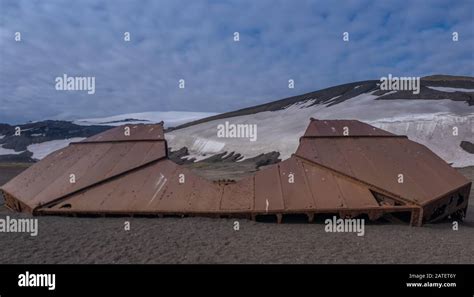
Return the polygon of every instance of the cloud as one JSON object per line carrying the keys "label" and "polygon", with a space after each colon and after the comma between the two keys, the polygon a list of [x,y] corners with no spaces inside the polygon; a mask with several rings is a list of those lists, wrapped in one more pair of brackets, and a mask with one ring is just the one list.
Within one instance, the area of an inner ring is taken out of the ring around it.
{"label": "cloud", "polygon": [[[396,75],[428,75],[438,73],[458,75],[474,75],[473,1],[432,0],[404,2],[398,1],[213,1],[123,1],[113,0],[49,1],[0,0],[0,122],[17,122],[50,118],[71,118],[92,117],[143,111],[228,111],[357,80],[376,79],[388,73]],[[54,90],[54,78],[63,74],[96,77],[96,93],[58,91]],[[345,30],[350,33],[350,43],[342,42],[342,34]],[[451,42],[452,31],[459,32],[460,42]],[[131,33],[131,42],[123,42],[123,34],[126,30]],[[287,89],[288,79],[295,79],[296,89]],[[15,42],[13,34],[18,31],[22,33],[22,42]],[[182,77],[186,82],[186,89],[178,89],[178,81]],[[233,34],[240,31],[240,42],[233,42]]]}

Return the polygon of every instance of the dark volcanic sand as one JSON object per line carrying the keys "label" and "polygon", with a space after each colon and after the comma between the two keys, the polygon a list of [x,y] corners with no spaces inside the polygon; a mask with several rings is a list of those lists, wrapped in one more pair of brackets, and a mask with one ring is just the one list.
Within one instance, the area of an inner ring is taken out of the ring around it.
{"label": "dark volcanic sand", "polygon": [[[453,231],[450,222],[428,224],[418,228],[388,223],[366,225],[365,236],[359,237],[352,233],[326,233],[322,223],[288,223],[279,225],[274,223],[261,223],[240,219],[240,231],[233,231],[234,219],[182,218],[96,218],[39,217],[39,234],[35,238],[27,234],[0,233],[0,263],[474,263],[474,215],[473,206],[474,194],[471,190],[470,207],[465,222],[461,223],[458,231]],[[0,180],[4,181],[18,173],[20,169],[6,168],[0,165]],[[30,217],[29,215],[13,213],[0,206],[0,217]],[[474,167],[458,169],[472,180],[474,179]],[[131,231],[124,231],[124,223],[128,219],[131,223]]]}

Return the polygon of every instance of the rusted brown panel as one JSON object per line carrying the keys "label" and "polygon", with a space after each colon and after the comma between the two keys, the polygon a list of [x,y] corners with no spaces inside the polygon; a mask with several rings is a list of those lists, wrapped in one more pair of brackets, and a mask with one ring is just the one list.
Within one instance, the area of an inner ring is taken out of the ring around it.
{"label": "rusted brown panel", "polygon": [[[120,177],[102,185],[95,187],[90,190],[92,192],[87,196],[96,197],[91,199],[103,200],[99,206],[95,208],[90,207],[87,203],[83,203],[83,209],[86,208],[90,211],[106,212],[111,211],[120,211],[132,213],[149,209],[150,197],[145,190],[156,190],[153,188],[147,187],[151,180],[155,181],[157,165],[151,165],[140,170]],[[107,194],[102,197],[100,192],[95,190],[97,188],[104,188],[102,191]]]}
{"label": "rusted brown panel", "polygon": [[[423,146],[407,139],[398,139],[392,138],[377,142],[370,139],[359,140],[359,144],[365,142],[365,148],[363,152],[369,158],[379,167],[384,169],[379,171],[379,175],[384,181],[383,187],[402,196],[413,199],[420,204],[435,198],[463,184],[465,180],[462,176],[444,162]],[[398,183],[398,174],[403,174],[403,183]],[[452,181],[447,182],[448,178]]]}
{"label": "rusted brown panel", "polygon": [[356,120],[318,120],[312,119],[303,137],[320,137],[343,136],[393,136],[395,135],[386,131]]}
{"label": "rusted brown panel", "polygon": [[303,163],[309,186],[316,201],[317,208],[322,210],[325,209],[333,209],[342,208],[346,207],[344,200],[338,186],[335,176],[329,171],[313,165],[311,165],[308,163]]}
{"label": "rusted brown panel", "polygon": [[378,207],[379,205],[370,191],[368,187],[365,187],[347,179],[346,178],[338,177],[337,182],[341,193],[345,202],[346,207],[352,209],[366,209],[370,207]]}
{"label": "rusted brown panel", "polygon": [[190,209],[200,212],[219,212],[223,191],[222,186],[216,185],[208,181],[197,176],[192,175],[192,193],[190,201]]}
{"label": "rusted brown panel", "polygon": [[[112,154],[106,158],[113,167],[108,172],[105,170],[99,170],[101,175],[103,175],[98,178],[103,179],[108,178],[122,172],[124,172],[150,162],[157,160],[166,156],[165,147],[164,142],[138,142],[134,143],[118,143],[113,145],[114,150]],[[128,148],[127,152],[120,151],[121,146]]]}
{"label": "rusted brown panel", "polygon": [[[290,158],[278,164],[280,171],[280,177],[284,202],[286,210],[310,210],[316,208],[315,202],[309,189],[301,162],[296,158]],[[292,180],[290,174],[292,174],[294,178]]]}
{"label": "rusted brown panel", "polygon": [[[197,176],[187,169],[180,166],[168,160],[160,161],[154,169],[153,178],[143,188],[139,195],[146,197],[148,202],[140,207],[149,210],[159,212],[177,212],[182,213],[196,211],[218,212],[222,193],[221,187],[213,184],[213,183]],[[179,183],[181,179],[184,183]]]}
{"label": "rusted brown panel", "polygon": [[[167,181],[159,204],[153,209],[157,211],[163,209],[176,212],[183,209],[185,212],[192,211],[194,207],[198,208],[199,206],[194,199],[197,193],[201,187],[207,187],[206,181],[195,177],[188,169],[177,165],[172,162],[167,160],[166,162],[176,167],[172,171],[170,169],[168,174],[164,174]],[[218,204],[218,199],[214,198],[214,199],[208,197],[202,201],[207,206],[216,208]],[[208,182],[209,186],[212,186],[210,182]]]}
{"label": "rusted brown panel", "polygon": [[[379,147],[374,151],[374,143],[373,139],[361,139],[356,141],[352,141],[352,144],[360,149],[360,154],[374,170],[370,172],[367,170],[360,170],[360,168],[364,168],[363,164],[358,164],[357,169],[361,180],[373,180],[374,177],[378,179],[374,184],[390,192],[406,198],[418,204],[419,200],[430,195],[419,183],[424,174],[417,170],[413,170],[413,161],[405,151],[400,143],[405,143],[408,139],[402,139],[392,138],[377,142]],[[403,183],[399,183],[399,174],[403,174]]]}
{"label": "rusted brown panel", "polygon": [[[132,124],[128,125],[125,125],[113,128],[88,138],[81,142],[96,142],[119,141],[131,141],[154,140],[163,140],[164,138],[163,128],[161,124]],[[125,132],[128,131],[129,128],[129,136],[127,136]]]}
{"label": "rusted brown panel", "polygon": [[[185,173],[179,173],[179,166],[170,161],[165,161],[155,170],[154,177],[151,181],[151,184],[147,184],[144,188],[146,193],[145,195],[142,190],[141,194],[149,199],[148,203],[142,206],[142,208],[159,211],[178,211],[185,212],[189,210],[189,202],[191,190],[190,186],[192,178]],[[182,188],[179,183],[179,174],[184,174],[185,179]]]}
{"label": "rusted brown panel", "polygon": [[0,194],[2,194],[4,199],[4,203],[7,208],[13,211],[21,212],[32,213],[33,209],[26,204],[23,203],[19,200],[14,197],[4,190],[0,190]]}
{"label": "rusted brown panel", "polygon": [[[351,161],[347,163],[351,168],[352,173],[356,172],[355,177],[402,197],[412,200],[422,199],[428,195],[418,184],[419,180],[411,178],[411,174],[413,170],[412,160],[406,154],[403,149],[399,144],[399,138],[374,139],[370,138],[346,139],[333,140],[339,144],[341,152],[345,155],[345,159]],[[403,176],[403,183],[398,181],[401,173]]]}
{"label": "rusted brown panel", "polygon": [[401,140],[400,138],[399,142],[402,143],[405,150],[411,149],[417,153],[413,153],[417,168],[423,166],[425,170],[431,173],[431,183],[435,184],[436,187],[439,187],[438,192],[447,191],[451,189],[459,187],[467,183],[469,181],[463,175],[453,168],[442,159],[425,146],[409,140]]}
{"label": "rusted brown panel", "polygon": [[[154,173],[153,165],[151,165],[136,171],[131,172],[114,180],[112,184],[110,197],[103,204],[103,208],[99,208],[99,210],[109,209],[118,211],[122,211],[126,210],[132,213],[143,209],[143,201],[144,195],[141,194],[150,175]],[[105,183],[100,187],[109,187],[109,183]]]}
{"label": "rusted brown panel", "polygon": [[42,201],[35,198],[44,188],[53,183],[70,168],[91,151],[91,147],[67,147],[56,152],[48,156],[41,161],[33,165],[29,168],[21,173],[16,177],[5,185],[2,187],[7,191],[12,194],[15,198],[20,200],[31,208],[35,208],[39,203],[43,204],[48,202],[56,197],[45,197]]}
{"label": "rusted brown panel", "polygon": [[335,174],[329,170],[309,163],[303,163],[308,181],[308,183],[316,200],[317,209],[336,209],[338,208],[365,209],[379,206],[373,195],[368,187],[347,178]]}
{"label": "rusted brown panel", "polygon": [[434,222],[440,220],[453,213],[460,210],[464,210],[468,205],[470,188],[471,184],[469,183],[459,188],[454,190],[439,198],[424,205],[423,208],[424,221],[430,222]]}
{"label": "rusted brown panel", "polygon": [[143,156],[143,160],[139,161],[142,163],[147,163],[151,161],[153,161],[159,158],[166,157],[167,155],[165,142],[154,142],[148,151],[146,151],[146,149],[138,147],[135,153],[133,154],[141,155],[140,151],[144,152]]}
{"label": "rusted brown panel", "polygon": [[[419,204],[424,203],[447,192],[454,187],[462,185],[465,179],[452,169],[446,167],[446,163],[434,156],[432,152],[417,144],[407,139],[387,137],[383,138],[362,137],[358,138],[346,137],[348,138],[324,138],[302,139],[300,146],[297,151],[297,155],[311,161],[333,169],[346,175],[384,190]],[[403,174],[403,183],[399,183],[399,174]]]}
{"label": "rusted brown panel", "polygon": [[[219,212],[219,206],[222,193],[221,187],[200,178],[183,168],[168,160],[163,160],[132,172],[68,197],[61,203],[51,209],[51,211],[62,212],[87,211],[99,213],[120,212],[133,214],[145,212],[158,214],[172,212],[180,213],[195,212]],[[179,184],[179,177],[181,173],[185,174],[185,184]],[[70,208],[59,208],[65,204],[70,204]]]}
{"label": "rusted brown panel", "polygon": [[257,172],[255,175],[255,195],[254,210],[257,212],[265,212],[269,211],[272,212],[284,210],[285,208],[281,186],[280,174],[279,172],[278,163],[276,165],[269,167]]}
{"label": "rusted brown panel", "polygon": [[338,141],[344,140],[346,138],[322,139],[316,138],[314,139],[302,139],[296,153],[296,155],[304,158],[313,162],[321,164],[328,167],[332,168],[337,171],[343,172],[349,175],[353,176],[354,174],[351,169],[350,164],[350,160],[346,160],[343,154],[339,145],[338,146]]}
{"label": "rusted brown panel", "polygon": [[[165,156],[165,147],[164,142],[125,142],[121,143],[100,143],[84,145],[71,145],[57,153],[55,153],[34,165],[18,177],[18,182],[14,180],[7,186],[17,199],[29,204],[31,208],[41,205],[111,177],[140,166],[148,162],[161,158]],[[75,183],[70,182],[70,174],[75,174]]]}
{"label": "rusted brown panel", "polygon": [[254,177],[253,176],[241,179],[238,183],[225,185],[223,189],[223,194],[221,202],[220,209],[226,211],[249,211],[253,208],[254,198]]}
{"label": "rusted brown panel", "polygon": [[[50,201],[61,197],[62,196],[79,189],[95,181],[94,177],[90,175],[95,175],[97,172],[89,170],[96,164],[97,164],[104,155],[111,150],[111,144],[98,144],[93,146],[91,150],[86,154],[82,155],[81,159],[80,159],[71,166],[62,169],[62,174],[58,176],[47,184],[45,184],[43,189],[36,194],[32,201],[39,203],[45,201]],[[75,175],[75,183],[71,183],[71,174]],[[104,163],[110,166],[110,163]]]}
{"label": "rusted brown panel", "polygon": [[[76,150],[68,150],[66,147],[49,155],[40,162],[34,164],[1,187],[9,191],[14,190],[19,196],[23,196],[24,192],[31,192],[30,188],[35,184],[35,180],[41,179],[46,180],[51,179],[60,174],[55,166],[63,161],[68,160],[69,164],[73,164],[80,156],[80,151]],[[79,154],[75,159],[70,156]],[[88,150],[91,148],[83,148]]]}
{"label": "rusted brown panel", "polygon": [[[93,184],[101,181],[111,176],[116,175],[142,165],[143,157],[136,154],[128,155],[134,145],[142,146],[146,146],[146,143],[140,143],[136,144],[131,142],[113,144],[109,143],[101,143],[86,145],[92,147],[91,151],[72,166],[64,171],[62,175],[58,177],[42,191],[35,196],[34,201],[44,201],[52,199],[56,199],[73,192],[89,186]],[[114,171],[115,162],[121,159],[128,159],[128,167],[115,167],[115,169],[120,169],[123,171]],[[70,183],[70,175],[75,174],[75,183]]]}
{"label": "rusted brown panel", "polygon": [[[154,184],[157,172],[163,171],[164,167],[162,162],[167,162],[164,159],[163,161],[152,164],[140,169],[110,180],[67,197],[63,201],[52,208],[56,210],[73,211],[108,212],[113,211],[127,211],[131,213],[138,211],[146,210],[150,203],[152,193],[156,192]],[[70,207],[66,209],[60,207],[68,203]]]}

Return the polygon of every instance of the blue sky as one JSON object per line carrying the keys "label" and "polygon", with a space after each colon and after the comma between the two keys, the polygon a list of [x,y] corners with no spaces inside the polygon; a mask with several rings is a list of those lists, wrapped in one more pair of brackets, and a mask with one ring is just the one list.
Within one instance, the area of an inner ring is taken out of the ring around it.
{"label": "blue sky", "polygon": [[[271,101],[339,84],[360,80],[377,79],[390,73],[397,75],[422,76],[431,74],[474,75],[474,0],[382,1],[274,1],[259,0],[219,1],[178,1],[174,0],[146,1],[94,0],[68,1],[0,0],[0,122],[17,123],[32,120],[81,118],[147,111],[200,111],[223,112]],[[55,78],[63,75],[96,77],[96,91],[93,96],[83,92],[55,91]],[[186,79],[186,89],[178,89],[178,79]],[[342,42],[342,34],[346,30],[350,35],[350,42]],[[452,42],[452,31],[459,31],[459,42]],[[14,32],[22,32],[22,42],[14,41]],[[131,42],[125,42],[122,35],[127,31],[131,33]],[[288,79],[295,79],[295,89],[288,89]],[[240,42],[233,42],[233,34],[240,31]]]}

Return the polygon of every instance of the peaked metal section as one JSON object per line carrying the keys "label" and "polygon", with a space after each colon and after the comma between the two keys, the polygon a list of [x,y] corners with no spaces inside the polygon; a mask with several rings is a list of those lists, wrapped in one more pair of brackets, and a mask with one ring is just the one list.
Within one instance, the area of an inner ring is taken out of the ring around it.
{"label": "peaked metal section", "polygon": [[[125,126],[112,129],[77,143],[72,143],[68,146],[49,155],[20,174],[2,187],[3,192],[19,201],[20,203],[7,199],[6,205],[14,210],[32,212],[35,208],[40,207],[55,200],[128,171],[139,167],[167,156],[165,140],[158,137],[154,140],[138,141],[125,141],[124,131]],[[130,137],[136,138],[135,134],[149,136],[152,130],[157,135],[163,135],[162,125],[134,125],[131,129]],[[102,143],[98,138],[104,138]],[[114,142],[117,139],[121,141]]]}

